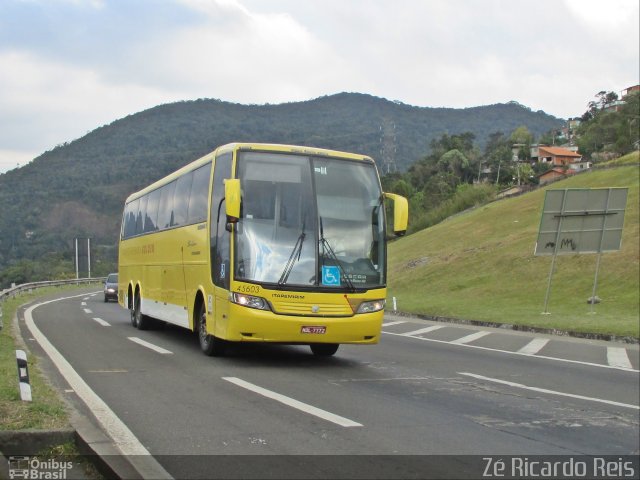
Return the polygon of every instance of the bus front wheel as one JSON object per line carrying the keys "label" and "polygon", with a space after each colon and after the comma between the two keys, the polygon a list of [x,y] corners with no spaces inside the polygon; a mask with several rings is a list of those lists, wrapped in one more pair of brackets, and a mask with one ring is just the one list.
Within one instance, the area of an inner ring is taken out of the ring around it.
{"label": "bus front wheel", "polygon": [[207,332],[206,315],[206,310],[204,304],[201,304],[198,315],[198,324],[197,329],[200,346],[203,353],[208,356],[223,356],[226,350],[227,344],[224,340],[218,338],[212,335]]}
{"label": "bus front wheel", "polygon": [[339,344],[310,344],[310,347],[313,354],[317,356],[331,356],[335,354],[339,348]]}

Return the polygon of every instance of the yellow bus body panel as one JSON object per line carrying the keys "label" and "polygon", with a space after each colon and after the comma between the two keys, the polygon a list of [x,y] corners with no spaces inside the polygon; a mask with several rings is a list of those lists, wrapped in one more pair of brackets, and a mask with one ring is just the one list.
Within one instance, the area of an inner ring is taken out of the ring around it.
{"label": "yellow bus body panel", "polygon": [[156,318],[187,328],[193,329],[193,307],[196,294],[205,285],[212,289],[210,268],[208,263],[209,253],[209,238],[208,221],[199,224],[191,225],[128,239],[125,244],[121,242],[119,270],[119,303],[126,308],[130,308],[128,291],[135,295],[136,287],[140,289],[143,305],[143,313]]}
{"label": "yellow bus body panel", "polygon": [[[360,302],[386,299],[386,288],[378,288],[362,293],[343,293],[276,290],[253,284],[231,280],[229,291],[214,285],[212,281],[210,251],[210,228],[211,196],[209,191],[208,217],[204,222],[144,234],[121,240],[119,244],[119,304],[131,310],[133,297],[138,293],[141,298],[141,310],[143,314],[193,330],[195,329],[194,312],[198,296],[202,297],[206,310],[208,332],[221,339],[242,342],[270,342],[300,344],[331,343],[376,344],[380,339],[384,310],[363,314],[354,314]],[[285,145],[236,143],[225,145],[128,197],[126,203],[141,197],[193,170],[210,162],[214,167],[217,154],[241,149],[321,155],[352,160],[373,161],[366,156],[323,149]],[[233,291],[266,298],[273,311],[252,309],[234,303],[229,299]],[[231,246],[231,266],[234,253]]]}

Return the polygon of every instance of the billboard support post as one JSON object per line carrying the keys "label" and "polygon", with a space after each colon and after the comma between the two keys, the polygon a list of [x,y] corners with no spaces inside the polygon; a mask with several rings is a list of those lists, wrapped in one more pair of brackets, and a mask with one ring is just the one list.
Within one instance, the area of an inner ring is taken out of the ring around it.
{"label": "billboard support post", "polygon": [[596,265],[592,295],[590,299],[590,303],[591,309],[589,313],[591,314],[595,314],[594,307],[596,300],[596,295],[598,276],[600,267],[600,263],[602,255],[602,246],[604,237],[604,233],[606,230],[606,225],[607,219],[609,212],[609,205],[611,194],[611,188],[607,192],[606,207],[603,216],[603,223],[601,232],[597,258]]}
{"label": "billboard support post", "polygon": [[551,288],[552,281],[552,277],[554,272],[557,256],[558,250],[558,246],[560,242],[560,234],[562,230],[562,225],[563,215],[565,207],[566,201],[566,191],[563,191],[562,205],[560,211],[560,215],[554,244],[553,248],[554,248],[552,260],[549,275],[547,288],[545,296],[543,315],[549,315],[548,308],[548,304]]}

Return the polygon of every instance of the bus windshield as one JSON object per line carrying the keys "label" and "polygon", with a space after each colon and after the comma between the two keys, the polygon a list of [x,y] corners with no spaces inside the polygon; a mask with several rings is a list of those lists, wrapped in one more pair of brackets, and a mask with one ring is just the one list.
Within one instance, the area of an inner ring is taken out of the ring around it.
{"label": "bus windshield", "polygon": [[235,278],[241,281],[290,287],[311,287],[352,291],[382,287],[385,281],[384,214],[382,195],[374,163],[324,157],[262,152],[238,152],[238,174],[242,187],[242,210],[235,237]]}

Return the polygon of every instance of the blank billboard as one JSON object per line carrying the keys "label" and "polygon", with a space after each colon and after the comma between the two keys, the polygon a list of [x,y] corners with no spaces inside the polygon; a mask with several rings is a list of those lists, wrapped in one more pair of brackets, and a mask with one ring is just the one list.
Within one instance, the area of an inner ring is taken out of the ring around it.
{"label": "blank billboard", "polygon": [[574,254],[583,253],[599,253],[620,250],[628,188],[599,188],[597,189],[576,189],[550,190],[546,192],[542,216],[534,255]]}

